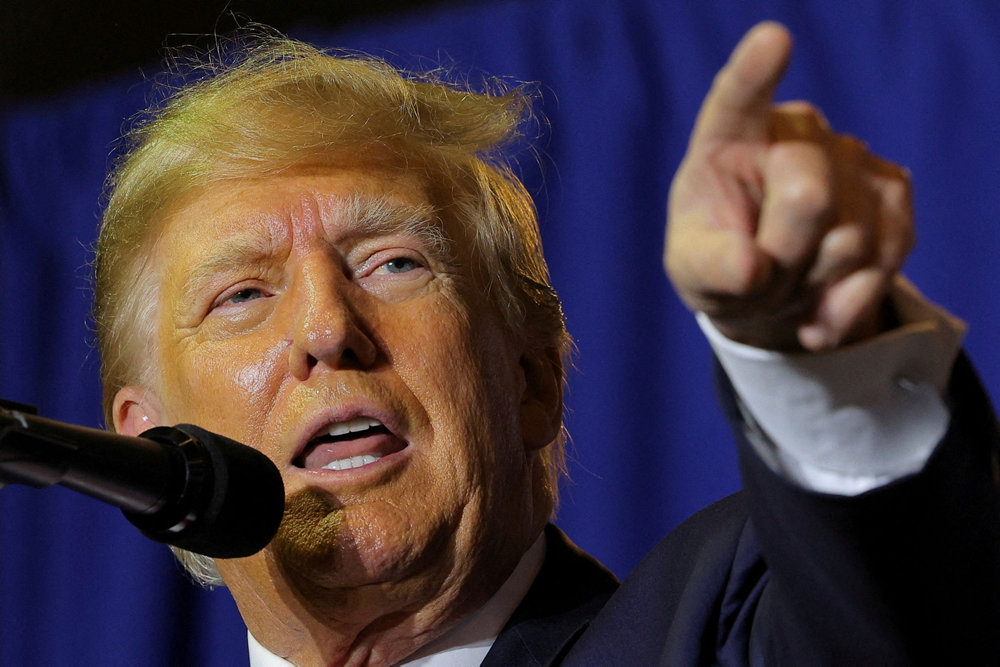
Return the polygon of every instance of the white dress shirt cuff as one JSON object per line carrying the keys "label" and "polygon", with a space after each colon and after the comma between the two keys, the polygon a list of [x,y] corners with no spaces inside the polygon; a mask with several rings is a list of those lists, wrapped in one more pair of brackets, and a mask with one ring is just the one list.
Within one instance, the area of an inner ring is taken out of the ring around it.
{"label": "white dress shirt cuff", "polygon": [[948,427],[949,412],[942,397],[966,328],[964,324],[925,299],[913,286],[901,278],[890,295],[902,326],[865,342],[824,353],[781,353],[742,345],[723,336],[703,313],[698,315],[699,323],[735,389],[747,416],[749,441],[773,470],[813,491],[847,495],[859,494],[921,469]]}

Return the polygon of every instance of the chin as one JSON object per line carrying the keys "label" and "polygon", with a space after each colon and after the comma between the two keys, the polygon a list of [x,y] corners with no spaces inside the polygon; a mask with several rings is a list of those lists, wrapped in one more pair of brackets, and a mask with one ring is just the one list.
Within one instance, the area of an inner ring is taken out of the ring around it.
{"label": "chin", "polygon": [[412,526],[401,524],[399,516],[379,512],[379,504],[345,508],[329,495],[313,489],[306,489],[287,498],[284,519],[270,547],[276,562],[285,578],[304,593],[316,588],[343,589],[400,582],[410,579],[420,579],[422,573],[431,576],[429,565],[435,562],[451,562],[442,555],[448,548],[448,534],[441,530],[439,535],[415,535]]}
{"label": "chin", "polygon": [[342,545],[344,540],[343,511],[330,497],[310,490],[305,490],[287,497],[283,519],[277,533],[271,543],[270,548],[282,573],[296,584],[300,578],[314,584],[322,582],[312,581],[314,572],[331,574],[342,570]]}

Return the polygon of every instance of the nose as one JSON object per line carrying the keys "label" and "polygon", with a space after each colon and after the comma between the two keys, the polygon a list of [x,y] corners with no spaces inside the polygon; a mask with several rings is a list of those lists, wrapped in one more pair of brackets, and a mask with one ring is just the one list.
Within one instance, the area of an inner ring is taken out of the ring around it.
{"label": "nose", "polygon": [[332,258],[316,257],[303,262],[296,273],[290,290],[294,321],[289,356],[290,371],[295,379],[306,381],[317,368],[323,366],[335,369],[364,369],[376,364],[378,348],[357,310],[355,291],[360,292]]}

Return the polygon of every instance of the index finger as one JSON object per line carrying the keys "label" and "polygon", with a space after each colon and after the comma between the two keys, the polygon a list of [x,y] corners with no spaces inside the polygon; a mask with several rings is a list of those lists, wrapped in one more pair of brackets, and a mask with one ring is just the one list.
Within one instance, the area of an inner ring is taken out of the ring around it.
{"label": "index finger", "polygon": [[788,63],[791,51],[791,36],[783,26],[774,22],[762,22],[751,29],[736,46],[727,63],[717,75],[703,104],[692,137],[692,145],[700,142],[722,140],[760,140],[768,137],[770,120],[769,116],[774,93]]}

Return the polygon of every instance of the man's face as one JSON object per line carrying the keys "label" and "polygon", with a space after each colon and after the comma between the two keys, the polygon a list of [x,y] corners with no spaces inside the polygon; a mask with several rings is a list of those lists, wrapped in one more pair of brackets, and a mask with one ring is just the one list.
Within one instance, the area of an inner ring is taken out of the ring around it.
{"label": "man's face", "polygon": [[[264,586],[278,573],[294,587],[403,587],[403,599],[450,587],[484,563],[517,560],[538,527],[530,482],[537,452],[525,448],[520,413],[526,385],[519,347],[471,277],[474,260],[456,229],[440,221],[424,182],[411,172],[361,164],[216,184],[189,197],[168,216],[153,253],[152,268],[160,284],[156,352],[160,382],[153,390],[161,423],[191,422],[250,445],[269,455],[281,472],[286,486],[286,516],[278,537],[261,556],[219,563],[226,580]],[[440,231],[456,241],[444,245],[435,240]]]}

